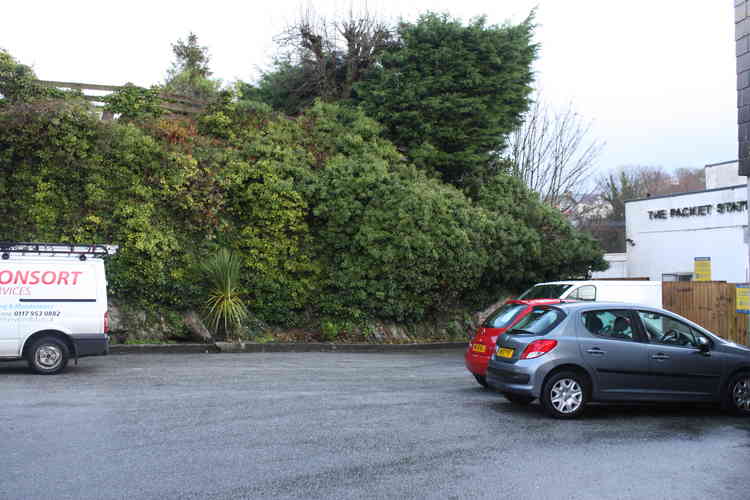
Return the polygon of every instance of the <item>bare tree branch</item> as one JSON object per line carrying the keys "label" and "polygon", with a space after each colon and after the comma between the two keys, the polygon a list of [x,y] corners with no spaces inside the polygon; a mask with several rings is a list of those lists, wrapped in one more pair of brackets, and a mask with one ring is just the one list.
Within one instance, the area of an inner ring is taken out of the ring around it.
{"label": "bare tree branch", "polygon": [[318,95],[327,100],[344,99],[349,98],[354,84],[368,68],[372,66],[393,37],[393,31],[385,21],[379,19],[365,8],[358,12],[350,10],[347,16],[337,20],[329,20],[309,8],[301,12],[299,19],[289,26],[274,40],[290,64],[301,66],[308,76],[305,80],[305,87],[314,87]]}
{"label": "bare tree branch", "polygon": [[528,187],[538,193],[543,201],[564,211],[571,211],[583,196],[589,194],[592,188],[585,188],[587,179],[595,167],[596,161],[604,146],[603,142],[589,138],[591,131],[591,122],[586,122],[570,105],[562,111],[555,111],[544,104],[538,93],[534,103],[525,116],[524,123],[511,135],[506,156],[511,162],[511,173],[524,181]]}

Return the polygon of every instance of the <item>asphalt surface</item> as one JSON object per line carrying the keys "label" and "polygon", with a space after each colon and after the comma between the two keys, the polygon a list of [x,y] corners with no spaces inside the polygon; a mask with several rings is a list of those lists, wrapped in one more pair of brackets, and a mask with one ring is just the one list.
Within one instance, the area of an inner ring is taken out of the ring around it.
{"label": "asphalt surface", "polygon": [[464,369],[461,350],[400,354],[286,353],[240,354],[127,355],[85,359],[59,376],[34,376],[19,362],[0,365],[0,499],[102,499],[359,498],[690,499],[750,499],[750,419],[731,417],[714,408],[674,407],[592,407],[582,421],[555,421],[544,416],[537,404],[524,408],[514,406],[499,395],[481,389]]}

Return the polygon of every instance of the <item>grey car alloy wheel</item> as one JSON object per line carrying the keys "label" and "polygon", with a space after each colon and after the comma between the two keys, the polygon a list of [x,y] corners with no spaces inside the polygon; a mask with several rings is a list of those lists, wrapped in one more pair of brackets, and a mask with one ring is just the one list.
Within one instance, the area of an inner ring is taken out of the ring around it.
{"label": "grey car alloy wheel", "polygon": [[737,409],[743,412],[750,412],[750,375],[746,375],[736,381],[733,387],[732,395],[733,403]]}
{"label": "grey car alloy wheel", "polygon": [[569,414],[573,413],[579,409],[583,402],[583,390],[579,383],[575,380],[567,378],[563,378],[555,382],[551,389],[550,402],[556,410],[563,414]]}

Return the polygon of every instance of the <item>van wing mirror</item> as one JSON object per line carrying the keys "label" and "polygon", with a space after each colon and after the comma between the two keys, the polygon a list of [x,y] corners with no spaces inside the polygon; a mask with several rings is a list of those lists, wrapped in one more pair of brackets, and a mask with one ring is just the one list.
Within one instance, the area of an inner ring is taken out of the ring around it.
{"label": "van wing mirror", "polygon": [[578,288],[575,292],[579,300],[588,301],[596,301],[596,290],[594,286],[583,286]]}

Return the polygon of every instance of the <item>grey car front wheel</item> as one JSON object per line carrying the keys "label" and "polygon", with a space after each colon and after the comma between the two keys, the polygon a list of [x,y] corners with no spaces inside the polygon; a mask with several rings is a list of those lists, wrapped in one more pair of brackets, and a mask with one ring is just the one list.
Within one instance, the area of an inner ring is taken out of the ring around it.
{"label": "grey car front wheel", "polygon": [[732,378],[728,387],[728,397],[730,406],[735,413],[746,416],[750,416],[750,372],[745,372],[739,374]]}

